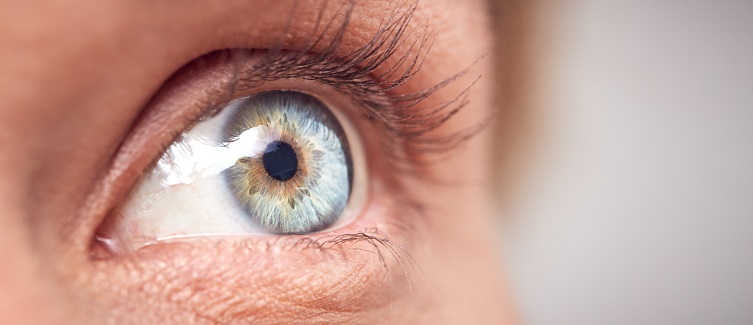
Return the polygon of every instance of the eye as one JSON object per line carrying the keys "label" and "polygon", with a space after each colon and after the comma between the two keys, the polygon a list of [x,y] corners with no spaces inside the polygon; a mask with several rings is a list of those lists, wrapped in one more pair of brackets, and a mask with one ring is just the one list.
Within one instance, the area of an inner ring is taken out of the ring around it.
{"label": "eye", "polygon": [[99,257],[100,248],[109,248],[110,253],[134,251],[151,244],[183,237],[226,235],[264,235],[321,234],[301,239],[317,240],[330,236],[368,232],[395,233],[424,222],[424,202],[419,202],[416,187],[434,176],[429,165],[480,130],[477,126],[454,130],[443,125],[468,103],[471,83],[453,97],[425,100],[466,75],[469,70],[462,70],[433,85],[416,77],[431,44],[432,33],[409,26],[415,4],[407,10],[388,14],[370,39],[353,41],[363,46],[340,47],[348,29],[350,6],[339,23],[316,25],[303,43],[289,50],[282,47],[219,50],[201,55],[174,73],[145,107],[114,157],[113,166],[103,183],[103,196],[92,205],[96,217],[101,217],[92,246],[93,256]]}
{"label": "eye", "polygon": [[[107,229],[110,245],[117,250],[134,250],[158,240],[189,236],[228,234],[300,234],[320,231],[342,225],[353,219],[362,204],[365,179],[360,139],[345,114],[334,110],[311,94],[287,89],[261,92],[231,101],[213,115],[203,118],[175,140],[136,186],[129,198],[117,211],[113,222]],[[351,142],[356,143],[353,157]]]}

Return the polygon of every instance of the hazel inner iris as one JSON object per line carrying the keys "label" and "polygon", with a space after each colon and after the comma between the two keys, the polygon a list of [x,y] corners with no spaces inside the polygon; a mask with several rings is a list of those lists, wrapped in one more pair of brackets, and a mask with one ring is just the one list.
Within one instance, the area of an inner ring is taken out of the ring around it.
{"label": "hazel inner iris", "polygon": [[280,141],[273,141],[267,145],[265,152],[262,158],[263,165],[268,175],[274,179],[281,181],[287,181],[295,175],[298,168],[298,158],[295,151],[291,145],[286,142]]}

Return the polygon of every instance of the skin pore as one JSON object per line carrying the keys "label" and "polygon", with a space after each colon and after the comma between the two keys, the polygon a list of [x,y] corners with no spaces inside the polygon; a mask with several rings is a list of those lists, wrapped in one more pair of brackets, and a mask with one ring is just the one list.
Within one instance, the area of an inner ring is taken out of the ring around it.
{"label": "skin pore", "polygon": [[[439,140],[476,126],[489,116],[492,83],[489,26],[483,1],[438,0],[408,1],[326,1],[305,0],[135,1],[81,1],[74,6],[63,0],[0,3],[0,16],[6,28],[0,29],[0,96],[4,104],[0,109],[0,225],[3,262],[0,266],[0,324],[191,324],[389,323],[394,324],[505,324],[514,321],[495,260],[493,219],[490,206],[488,134],[481,132],[460,146],[416,167],[414,173],[436,178],[390,174],[386,157],[377,151],[379,137],[392,136],[374,131],[361,135],[370,163],[371,190],[362,213],[340,228],[307,235],[250,236],[208,236],[158,243],[126,255],[109,252],[94,240],[112,216],[108,213],[124,200],[146,170],[177,135],[199,117],[200,103],[222,102],[206,89],[222,89],[237,68],[233,61],[195,60],[224,49],[272,49],[322,51],[337,35],[338,27],[323,31],[321,45],[306,49],[306,38],[319,20],[341,22],[345,8],[351,8],[349,24],[333,57],[342,57],[368,44],[392,11],[412,12],[408,31],[391,56],[369,74],[380,77],[396,66],[405,69],[402,56],[421,57],[421,67],[407,82],[392,90],[394,96],[414,94],[467,71],[420,102],[421,107],[438,107],[467,93],[468,104],[430,134]],[[319,90],[316,80],[294,80],[256,84],[249,92],[287,87]],[[412,47],[426,31],[432,33],[429,54]],[[421,213],[411,213],[407,198],[420,204]]]}

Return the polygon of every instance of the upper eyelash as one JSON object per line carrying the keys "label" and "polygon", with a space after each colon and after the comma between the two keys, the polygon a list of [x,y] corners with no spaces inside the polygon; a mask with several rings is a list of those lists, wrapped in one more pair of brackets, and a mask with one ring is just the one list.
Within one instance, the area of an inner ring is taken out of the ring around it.
{"label": "upper eyelash", "polygon": [[[418,167],[432,159],[426,153],[446,153],[466,141],[482,129],[483,125],[441,136],[432,133],[469,103],[469,91],[475,81],[453,98],[434,105],[420,105],[423,101],[437,91],[467,74],[471,66],[434,85],[416,92],[400,94],[397,90],[411,80],[421,69],[434,41],[436,34],[430,31],[428,26],[410,28],[418,4],[418,0],[408,0],[411,4],[403,8],[403,1],[397,1],[383,18],[379,28],[366,44],[344,55],[337,53],[345,38],[355,5],[355,1],[348,1],[344,6],[341,22],[336,27],[333,19],[327,24],[322,23],[327,6],[327,2],[321,7],[311,34],[302,38],[310,40],[296,51],[284,50],[282,39],[269,50],[237,49],[226,51],[226,58],[238,62],[252,55],[262,54],[262,59],[249,67],[241,68],[242,64],[234,64],[236,80],[232,84],[231,94],[270,81],[285,79],[299,79],[316,81],[350,97],[370,121],[378,123],[387,135],[379,139],[391,170],[401,171],[406,175],[424,175],[426,170]],[[397,53],[410,39],[412,33],[420,33],[402,53]],[[338,29],[329,43],[323,44],[324,38],[334,28]],[[396,56],[396,61],[386,68],[386,62]],[[283,36],[288,34],[289,27],[282,31]],[[291,21],[295,16],[295,7],[291,13]]]}

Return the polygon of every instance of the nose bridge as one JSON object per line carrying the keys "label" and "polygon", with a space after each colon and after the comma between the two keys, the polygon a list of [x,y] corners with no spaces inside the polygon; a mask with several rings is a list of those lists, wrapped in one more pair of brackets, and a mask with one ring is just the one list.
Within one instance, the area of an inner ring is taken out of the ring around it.
{"label": "nose bridge", "polygon": [[24,223],[18,214],[3,208],[0,203],[0,211],[7,210],[0,215],[0,324],[61,324],[64,307],[64,299],[54,299],[62,296],[59,287],[54,280],[53,274],[50,268],[45,268],[49,263],[41,252],[34,249],[28,228],[28,223]]}

